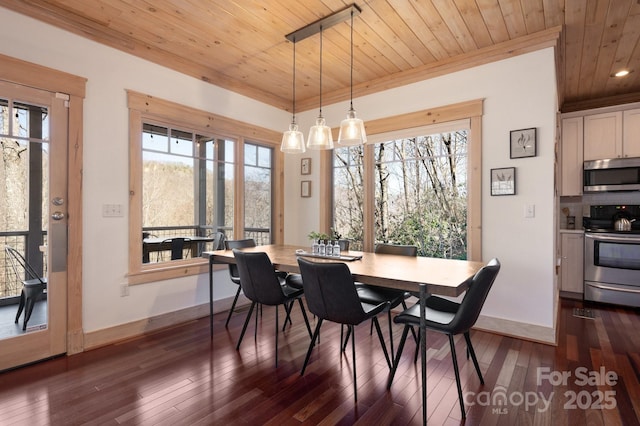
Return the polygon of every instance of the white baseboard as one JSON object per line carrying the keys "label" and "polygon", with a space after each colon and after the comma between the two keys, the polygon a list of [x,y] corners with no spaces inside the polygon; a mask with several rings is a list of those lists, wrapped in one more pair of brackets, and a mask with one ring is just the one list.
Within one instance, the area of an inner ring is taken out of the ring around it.
{"label": "white baseboard", "polygon": [[[198,319],[209,315],[209,304],[203,304],[168,313],[91,332],[84,334],[84,350],[92,349],[143,335],[152,332]],[[522,339],[553,345],[557,344],[555,328],[551,328],[509,320],[481,315],[473,328],[480,330]],[[226,298],[214,301],[214,312],[229,311],[233,298]],[[237,302],[238,307],[248,304],[248,300],[242,294]]]}
{"label": "white baseboard", "polygon": [[555,328],[536,325],[498,318],[485,316],[481,315],[478,319],[473,329],[475,329],[527,340],[557,346],[557,337]]}
{"label": "white baseboard", "polygon": [[[84,335],[84,350],[94,349],[103,346],[124,340],[133,338],[169,327],[181,324],[201,318],[209,315],[209,304],[205,303],[180,310],[167,313],[152,317],[86,333]],[[214,312],[228,311],[230,309],[233,297],[214,301]],[[248,299],[241,295],[237,303],[237,308],[249,303]]]}

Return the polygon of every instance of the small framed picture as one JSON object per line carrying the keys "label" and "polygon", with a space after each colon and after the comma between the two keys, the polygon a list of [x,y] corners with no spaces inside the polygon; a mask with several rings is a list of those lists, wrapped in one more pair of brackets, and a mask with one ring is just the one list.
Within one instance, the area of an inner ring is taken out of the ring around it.
{"label": "small framed picture", "polygon": [[301,197],[306,198],[311,197],[311,181],[309,180],[304,180],[306,181],[301,181]]}
{"label": "small framed picture", "polygon": [[303,175],[307,175],[311,174],[311,158],[302,158],[301,161],[301,174]]}
{"label": "small framed picture", "polygon": [[535,157],[537,154],[537,147],[536,128],[514,130],[510,132],[510,159],[529,157]]}
{"label": "small framed picture", "polygon": [[491,196],[506,195],[515,195],[516,191],[516,186],[515,167],[511,167],[507,168],[503,168],[491,169]]}

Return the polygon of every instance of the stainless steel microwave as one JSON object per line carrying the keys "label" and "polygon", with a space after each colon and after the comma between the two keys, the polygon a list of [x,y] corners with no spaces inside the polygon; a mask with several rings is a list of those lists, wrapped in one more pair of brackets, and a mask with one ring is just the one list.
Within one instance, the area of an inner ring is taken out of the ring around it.
{"label": "stainless steel microwave", "polygon": [[617,191],[636,191],[640,190],[640,158],[617,158],[611,159],[585,161],[583,170],[584,176],[584,185],[583,192],[587,193]]}

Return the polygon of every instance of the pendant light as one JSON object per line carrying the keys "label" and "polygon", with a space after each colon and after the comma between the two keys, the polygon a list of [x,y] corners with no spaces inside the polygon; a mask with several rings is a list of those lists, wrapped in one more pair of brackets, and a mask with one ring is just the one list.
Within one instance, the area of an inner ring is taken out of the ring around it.
{"label": "pendant light", "polygon": [[314,126],[311,127],[308,138],[307,147],[314,150],[320,150],[333,149],[333,142],[331,130],[326,124],[324,117],[322,115],[322,32],[323,28],[320,25],[320,80],[320,102],[319,115]]}
{"label": "pendant light", "polygon": [[292,120],[289,126],[289,130],[284,132],[281,144],[280,151],[287,153],[303,153],[306,151],[305,147],[304,138],[302,132],[298,131],[298,126],[296,120],[295,113],[296,93],[295,89],[296,75],[296,41],[294,37],[293,42],[293,97]]}
{"label": "pendant light", "polygon": [[356,118],[356,113],[353,107],[353,19],[354,13],[352,9],[351,14],[351,54],[350,77],[350,108],[347,114],[347,118],[341,122],[338,140],[338,144],[344,146],[351,146],[366,144],[367,139],[365,130],[363,120]]}

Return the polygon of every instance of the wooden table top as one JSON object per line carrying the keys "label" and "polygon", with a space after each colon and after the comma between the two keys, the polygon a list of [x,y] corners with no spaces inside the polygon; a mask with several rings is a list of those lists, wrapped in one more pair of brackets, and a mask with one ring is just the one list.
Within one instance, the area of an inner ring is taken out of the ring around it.
{"label": "wooden table top", "polygon": [[[468,278],[476,274],[485,264],[481,262],[461,260],[421,257],[414,257],[386,254],[380,254],[365,252],[350,251],[342,254],[355,255],[362,255],[362,260],[345,261],[356,281],[379,286],[417,292],[420,284],[426,284],[428,293],[455,297],[463,293],[467,286],[465,282]],[[266,245],[241,250],[251,252],[266,252],[277,270],[286,272],[299,273],[296,250],[309,250],[305,247],[290,245]],[[236,263],[231,250],[204,251],[203,256],[209,256],[213,263]],[[338,260],[304,257],[306,259],[318,262],[334,262]]]}

